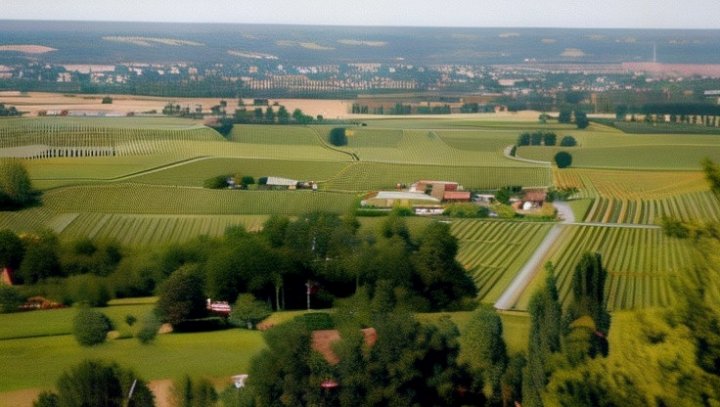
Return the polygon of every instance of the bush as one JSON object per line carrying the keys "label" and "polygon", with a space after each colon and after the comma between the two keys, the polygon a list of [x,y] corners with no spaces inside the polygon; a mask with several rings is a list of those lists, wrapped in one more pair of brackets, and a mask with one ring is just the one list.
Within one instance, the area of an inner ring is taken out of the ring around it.
{"label": "bush", "polygon": [[[131,405],[135,407],[149,407],[154,406],[154,396],[145,383],[132,371],[120,368],[117,364],[96,360],[86,360],[68,372],[63,373],[56,383],[57,394],[47,393],[42,393],[40,398],[35,402],[35,406],[93,406],[116,407]],[[126,398],[132,386],[134,386],[132,402],[128,403]]]}
{"label": "bush", "polygon": [[470,203],[459,203],[447,206],[443,214],[450,217],[461,218],[486,218],[489,214],[489,209],[486,207],[480,206]]}
{"label": "bush", "polygon": [[216,176],[206,180],[203,183],[204,188],[213,189],[223,189],[228,187],[227,181],[228,175],[219,175],[221,176]]}
{"label": "bush", "polygon": [[330,132],[329,137],[329,141],[331,145],[338,146],[343,146],[347,145],[347,137],[345,128],[333,128]]}
{"label": "bush", "polygon": [[247,327],[247,329],[254,329],[255,325],[271,315],[272,312],[270,308],[265,302],[257,301],[252,294],[242,294],[237,298],[229,318],[231,323],[236,326],[243,327]]}
{"label": "bush", "polygon": [[546,146],[555,146],[557,141],[557,135],[552,132],[548,132],[543,134],[543,144]]}
{"label": "bush", "polygon": [[107,96],[106,96],[102,98],[101,104],[111,104],[113,103],[113,99],[111,97]]}
{"label": "bush", "polygon": [[530,140],[531,136],[530,133],[526,132],[524,133],[523,133],[518,136],[517,145],[520,146],[526,146],[530,145]]}
{"label": "bush", "polygon": [[405,206],[397,205],[392,208],[391,213],[393,215],[394,215],[402,217],[414,216],[415,214],[412,208]]}
{"label": "bush", "polygon": [[112,296],[106,282],[105,278],[92,275],[80,275],[67,278],[63,283],[66,292],[69,296],[73,303],[86,305],[92,307],[105,307]]}
{"label": "bush", "polygon": [[148,344],[154,341],[161,326],[161,322],[157,316],[154,312],[151,312],[143,318],[142,324],[136,336],[141,344]]}
{"label": "bush", "polygon": [[567,135],[562,138],[562,139],[560,143],[560,146],[567,147],[573,147],[577,145],[576,139],[573,136]]}
{"label": "bush", "polygon": [[519,216],[511,206],[502,204],[496,204],[491,208],[495,211],[499,218],[504,219],[511,219],[515,218]]}
{"label": "bush", "polygon": [[572,162],[572,157],[570,153],[564,151],[560,151],[555,155],[554,159],[559,169],[560,168],[566,168],[571,166]]}
{"label": "bush", "polygon": [[248,175],[244,176],[243,176],[240,181],[241,185],[246,186],[255,184],[255,179],[251,176],[246,176]]}
{"label": "bush", "polygon": [[18,310],[19,306],[23,304],[25,300],[24,296],[15,288],[13,287],[0,284],[0,313],[7,313],[14,312]]}
{"label": "bush", "polygon": [[302,323],[308,331],[334,329],[335,325],[332,318],[329,313],[319,312],[313,312],[304,314],[295,318],[295,320]]}
{"label": "bush", "polygon": [[112,328],[111,321],[103,313],[87,308],[81,308],[73,319],[73,334],[80,345],[85,346],[91,346],[103,343],[106,339],[107,334]]}

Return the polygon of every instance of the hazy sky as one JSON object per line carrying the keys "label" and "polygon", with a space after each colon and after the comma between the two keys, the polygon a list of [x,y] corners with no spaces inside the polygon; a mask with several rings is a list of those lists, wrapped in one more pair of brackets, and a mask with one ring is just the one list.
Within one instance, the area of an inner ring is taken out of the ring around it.
{"label": "hazy sky", "polygon": [[720,28],[720,1],[715,0],[403,0],[132,0],[2,0],[0,19],[135,21],[262,23],[301,24],[421,26],[514,27],[669,28]]}

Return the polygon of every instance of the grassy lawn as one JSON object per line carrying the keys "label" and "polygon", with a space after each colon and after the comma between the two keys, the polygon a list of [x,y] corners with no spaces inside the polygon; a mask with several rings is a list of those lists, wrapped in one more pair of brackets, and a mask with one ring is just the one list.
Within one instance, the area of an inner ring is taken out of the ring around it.
{"label": "grassy lawn", "polygon": [[4,377],[0,384],[0,392],[29,388],[50,388],[62,372],[88,358],[95,358],[115,361],[123,366],[132,368],[144,379],[176,378],[186,374],[194,376],[224,377],[247,371],[250,360],[264,345],[260,332],[234,329],[224,331],[203,333],[160,335],[153,344],[143,345],[134,339],[114,340],[92,348],[84,348],[78,345],[72,335],[19,339],[9,339],[0,341],[0,372],[14,372]]}

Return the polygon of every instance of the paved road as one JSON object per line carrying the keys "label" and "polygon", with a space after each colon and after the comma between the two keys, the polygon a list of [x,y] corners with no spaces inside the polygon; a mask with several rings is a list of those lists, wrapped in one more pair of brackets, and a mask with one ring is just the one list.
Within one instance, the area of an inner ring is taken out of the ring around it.
{"label": "paved road", "polygon": [[542,260],[559,235],[562,229],[560,225],[555,225],[550,231],[540,245],[513,280],[494,305],[497,310],[511,310],[516,303],[529,284],[541,269],[539,264]]}
{"label": "paved road", "polygon": [[527,288],[530,283],[542,269],[540,263],[557,239],[562,231],[562,225],[576,225],[609,227],[653,229],[660,228],[656,225],[618,224],[580,222],[575,222],[574,214],[569,205],[565,202],[553,202],[558,212],[561,223],[553,226],[553,227],[533,254],[516,276],[508,287],[499,298],[494,305],[497,310],[509,310],[513,308],[522,294]]}

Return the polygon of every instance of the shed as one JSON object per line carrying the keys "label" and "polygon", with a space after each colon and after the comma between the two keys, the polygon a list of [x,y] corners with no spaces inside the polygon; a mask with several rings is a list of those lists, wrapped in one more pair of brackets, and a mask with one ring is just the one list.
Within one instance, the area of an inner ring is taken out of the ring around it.
{"label": "shed", "polygon": [[267,182],[266,185],[270,186],[293,187],[297,186],[298,182],[299,181],[291,179],[271,176],[267,178]]}
{"label": "shed", "polygon": [[470,202],[471,198],[471,193],[468,191],[446,191],[443,196],[443,200],[447,202]]}

